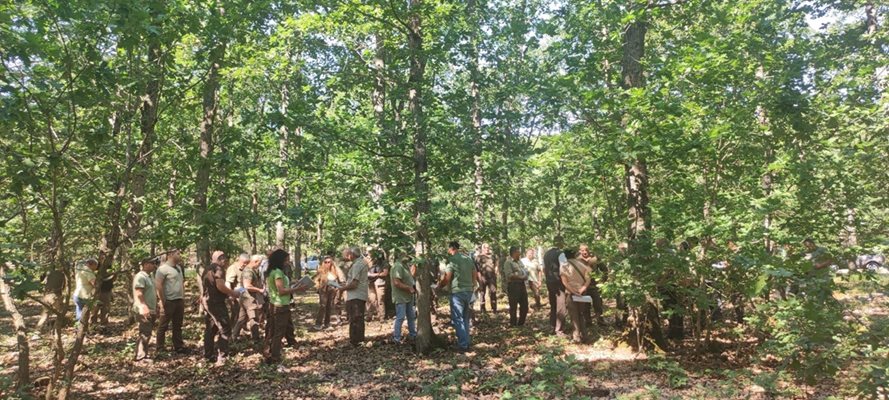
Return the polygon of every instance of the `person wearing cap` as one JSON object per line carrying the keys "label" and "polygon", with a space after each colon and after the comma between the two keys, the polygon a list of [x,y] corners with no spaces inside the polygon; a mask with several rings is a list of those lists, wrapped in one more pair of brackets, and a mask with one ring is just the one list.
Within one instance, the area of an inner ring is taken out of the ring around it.
{"label": "person wearing cap", "polygon": [[148,359],[148,346],[154,326],[157,310],[157,295],[155,285],[155,281],[151,275],[156,269],[158,262],[156,258],[147,258],[140,261],[141,269],[135,276],[133,280],[133,296],[134,302],[133,307],[138,325],[138,336],[136,346],[135,361],[143,361]]}
{"label": "person wearing cap", "polygon": [[412,341],[417,336],[416,323],[415,296],[416,293],[414,277],[408,267],[412,262],[410,256],[405,256],[400,260],[396,260],[390,272],[392,291],[392,301],[395,305],[396,315],[393,330],[393,342],[398,343],[402,343],[402,330],[403,322],[407,319],[409,337]]}
{"label": "person wearing cap", "polygon": [[75,281],[76,285],[73,295],[73,301],[75,305],[75,318],[77,322],[80,322],[83,315],[83,311],[88,301],[92,299],[95,295],[96,277],[96,272],[98,268],[98,262],[94,259],[88,259],[76,269]]}
{"label": "person wearing cap", "polygon": [[186,350],[182,335],[182,328],[184,317],[184,272],[179,265],[181,258],[179,250],[174,250],[163,256],[163,264],[156,270],[155,284],[159,301],[158,306],[159,323],[157,333],[157,353],[165,352],[166,333],[168,328],[172,325],[172,339],[174,352],[183,354]]}
{"label": "person wearing cap", "polygon": [[231,324],[229,312],[226,306],[226,299],[239,297],[239,292],[228,287],[225,282],[225,265],[227,261],[226,255],[220,251],[215,251],[212,256],[212,262],[204,272],[202,278],[202,295],[201,300],[205,316],[204,320],[205,324],[203,339],[204,358],[208,362],[214,362],[218,365],[223,365],[228,354],[231,335]]}

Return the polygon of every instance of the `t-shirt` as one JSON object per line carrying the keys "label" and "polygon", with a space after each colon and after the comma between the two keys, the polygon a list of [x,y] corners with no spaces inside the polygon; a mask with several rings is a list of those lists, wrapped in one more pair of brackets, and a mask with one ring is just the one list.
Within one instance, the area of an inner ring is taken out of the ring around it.
{"label": "t-shirt", "polygon": [[353,262],[351,266],[346,273],[346,285],[350,284],[353,280],[357,280],[358,286],[351,290],[346,290],[346,300],[361,300],[368,301],[368,266],[362,257]]}
{"label": "t-shirt", "polygon": [[394,304],[401,304],[413,301],[413,295],[408,291],[401,289],[395,285],[395,279],[399,279],[403,284],[414,287],[415,281],[409,270],[400,262],[396,261],[390,271],[390,276],[392,284],[392,299]]}
{"label": "t-shirt", "polygon": [[[263,289],[265,285],[258,269],[253,268],[249,267],[245,267],[241,274],[241,281],[248,280],[252,286],[258,288]],[[245,295],[251,296],[254,300],[259,301],[263,301],[262,293],[257,293],[245,291]]]}
{"label": "t-shirt", "polygon": [[50,293],[61,294],[63,290],[65,283],[65,276],[63,272],[57,269],[49,272],[46,277],[45,282],[45,292]]}
{"label": "t-shirt", "polygon": [[240,278],[243,266],[238,263],[234,263],[228,267],[226,271],[225,278],[226,285],[230,288],[234,289],[241,286]]}
{"label": "t-shirt", "polygon": [[162,279],[162,288],[166,301],[183,299],[184,295],[184,286],[183,288],[184,277],[180,270],[176,266],[164,263],[156,270],[156,278]]}
{"label": "t-shirt", "polygon": [[492,257],[488,255],[478,255],[476,258],[480,273],[487,277],[496,277],[496,269],[494,261]]}
{"label": "t-shirt", "polygon": [[[142,289],[144,299],[149,309],[153,314],[156,310],[157,302],[157,297],[154,279],[150,275],[150,274],[144,271],[140,271],[135,276],[133,281],[134,299],[136,298],[135,289]],[[138,315],[140,312],[139,307],[139,303],[134,301],[133,309]]]}
{"label": "t-shirt", "polygon": [[92,298],[95,292],[95,285],[96,275],[94,271],[85,266],[78,269],[76,273],[76,286],[74,295],[83,300],[90,299]]}
{"label": "t-shirt", "polygon": [[463,254],[458,253],[450,257],[443,271],[445,273],[452,273],[450,285],[452,294],[467,292],[471,292],[474,290],[472,277],[475,269],[475,265],[471,259]]}
{"label": "t-shirt", "polygon": [[567,263],[560,266],[560,276],[565,277],[567,282],[566,288],[572,293],[579,292],[581,288],[589,282],[589,276],[592,271],[592,269],[580,260],[572,259]]}
{"label": "t-shirt", "polygon": [[286,288],[290,286],[290,280],[281,269],[275,269],[270,271],[267,283],[270,304],[281,307],[289,305],[291,301],[291,294],[279,294],[277,287],[276,280],[281,279],[284,287]]}
{"label": "t-shirt", "polygon": [[523,281],[528,279],[528,272],[520,261],[514,261],[513,259],[509,259],[504,262],[504,275],[508,282],[514,282],[516,278],[520,277]]}
{"label": "t-shirt", "polygon": [[526,257],[521,259],[521,261],[528,273],[528,281],[536,283],[539,283],[540,264],[535,260],[531,260]]}
{"label": "t-shirt", "polygon": [[224,268],[217,264],[211,264],[204,272],[202,280],[203,292],[203,296],[207,301],[209,303],[224,303],[228,296],[224,293],[219,291],[216,285],[216,279],[224,279]]}

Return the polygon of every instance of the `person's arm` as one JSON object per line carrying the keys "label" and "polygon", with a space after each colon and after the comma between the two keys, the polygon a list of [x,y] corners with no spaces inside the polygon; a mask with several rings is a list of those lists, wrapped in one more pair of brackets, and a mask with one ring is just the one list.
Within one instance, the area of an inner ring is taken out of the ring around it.
{"label": "person's arm", "polygon": [[253,283],[253,279],[249,278],[242,278],[242,285],[245,289],[247,291],[251,293],[262,293],[263,289],[258,288],[254,286],[253,287],[252,281]]}
{"label": "person's arm", "polygon": [[383,270],[376,276],[380,278],[385,278],[389,276],[389,273],[390,271],[388,267],[383,267]]}
{"label": "person's arm", "polygon": [[[437,290],[441,290],[445,287],[449,285],[452,278],[453,273],[449,271],[444,274],[442,278],[439,282],[436,288]],[[473,281],[475,281],[475,274],[473,274]]]}
{"label": "person's arm", "polygon": [[150,310],[145,300],[144,295],[144,288],[134,288],[134,297],[137,303],[140,313],[144,317],[148,317],[150,314]]}
{"label": "person's arm", "polygon": [[407,291],[413,294],[416,292],[415,288],[406,284],[399,278],[394,278],[392,282],[394,286],[402,290]]}
{"label": "person's arm", "polygon": [[232,298],[237,298],[239,294],[227,286],[224,278],[216,276],[215,283],[217,290],[223,293]]}
{"label": "person's arm", "polygon": [[164,314],[164,308],[163,304],[166,302],[163,286],[165,279],[165,274],[159,272],[156,275],[155,281],[155,285],[158,301],[157,308],[158,314]]}
{"label": "person's arm", "polygon": [[[356,276],[349,276],[349,274],[346,274],[345,279],[348,281],[343,285],[341,286],[340,291],[345,291],[352,290],[358,287],[359,282]],[[350,273],[354,270],[355,266],[354,266],[350,269]]]}

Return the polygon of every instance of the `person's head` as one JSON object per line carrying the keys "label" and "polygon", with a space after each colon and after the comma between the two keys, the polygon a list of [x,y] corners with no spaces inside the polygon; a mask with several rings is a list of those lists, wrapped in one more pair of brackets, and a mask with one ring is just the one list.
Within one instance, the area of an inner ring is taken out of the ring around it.
{"label": "person's head", "polygon": [[223,265],[227,262],[227,258],[226,254],[222,251],[221,250],[217,250],[212,253],[211,258],[211,262],[218,265]]}
{"label": "person's head", "polygon": [[485,255],[486,255],[490,254],[490,245],[487,243],[482,243],[480,247],[480,254]]}
{"label": "person's head", "polygon": [[530,260],[534,260],[536,255],[536,252],[534,248],[528,248],[525,253],[526,258],[527,258]]}
{"label": "person's head", "polygon": [[150,273],[154,272],[157,268],[159,260],[155,257],[151,257],[153,258],[146,258],[142,260],[141,261],[141,269],[146,272]]}
{"label": "person's head", "polygon": [[578,253],[581,258],[588,258],[591,256],[589,248],[589,246],[585,244],[581,244],[578,249]]}
{"label": "person's head", "polygon": [[553,243],[555,247],[560,248],[564,248],[565,246],[564,238],[560,235],[556,235],[554,238]]}
{"label": "person's head", "polygon": [[626,254],[628,250],[629,246],[627,242],[620,242],[617,247],[618,248],[618,252],[622,254]]}
{"label": "person's head", "polygon": [[176,265],[180,264],[181,260],[181,255],[179,250],[170,250],[165,254],[161,256],[161,260],[166,264],[171,265]]}
{"label": "person's head", "polygon": [[333,266],[334,260],[332,256],[324,256],[321,261],[321,267],[329,270],[333,268]]}
{"label": "person's head", "polygon": [[460,245],[458,241],[450,241],[448,245],[448,254],[450,255],[454,255],[458,253],[460,249]]}
{"label": "person's head", "polygon": [[249,267],[255,269],[259,268],[262,262],[265,258],[265,256],[260,254],[255,254],[250,257]]}
{"label": "person's head", "polygon": [[571,248],[567,248],[569,249],[564,249],[563,252],[564,253],[566,258],[571,259],[576,258],[578,254],[578,250]]}
{"label": "person's head", "polygon": [[237,265],[241,266],[245,266],[246,265],[250,262],[251,258],[251,256],[245,253],[243,253],[238,256],[237,262],[236,260]]}
{"label": "person's head", "polygon": [[814,239],[810,238],[806,238],[803,242],[804,247],[809,251],[814,251],[817,247],[816,243],[815,243]]}
{"label": "person's head", "polygon": [[516,261],[520,259],[521,254],[521,250],[516,246],[511,246],[509,249],[509,253],[512,259]]}
{"label": "person's head", "polygon": [[98,261],[94,259],[89,259],[85,261],[86,266],[90,269],[94,271],[96,271],[98,268]]}
{"label": "person's head", "polygon": [[268,269],[271,270],[278,269],[282,269],[285,265],[289,257],[289,253],[282,249],[277,249],[270,254],[268,258]]}

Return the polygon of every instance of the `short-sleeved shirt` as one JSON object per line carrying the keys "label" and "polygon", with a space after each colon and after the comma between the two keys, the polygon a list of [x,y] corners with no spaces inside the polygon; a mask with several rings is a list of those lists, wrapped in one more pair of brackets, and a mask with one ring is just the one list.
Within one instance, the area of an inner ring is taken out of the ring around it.
{"label": "short-sleeved shirt", "polygon": [[475,266],[472,260],[464,254],[456,254],[450,257],[443,271],[445,273],[452,273],[450,285],[452,294],[467,292],[471,292],[474,290],[472,278]]}
{"label": "short-sleeved shirt", "polygon": [[176,266],[164,263],[157,270],[155,274],[157,279],[158,278],[162,279],[162,289],[166,301],[183,299],[184,295],[184,289],[183,285],[184,281],[184,277],[181,271]]}
{"label": "short-sleeved shirt", "polygon": [[567,263],[560,266],[560,276],[566,278],[567,283],[566,288],[573,292],[580,292],[580,289],[590,281],[589,276],[592,271],[592,269],[580,260],[576,259],[570,259]]}
{"label": "short-sleeved shirt", "polygon": [[[135,299],[135,289],[141,289],[143,293],[143,298],[149,309],[152,313],[156,311],[157,303],[157,297],[154,279],[150,275],[150,274],[144,271],[141,271],[135,275],[133,282],[134,297]],[[138,314],[140,312],[138,303],[134,302],[133,310]]]}
{"label": "short-sleeved shirt", "polygon": [[276,280],[281,279],[285,288],[290,287],[290,281],[286,274],[280,269],[273,269],[269,274],[267,283],[269,298],[269,303],[275,306],[287,306],[291,301],[291,294],[280,294],[277,289]]}
{"label": "short-sleeved shirt", "polygon": [[514,261],[513,259],[509,259],[504,262],[504,276],[509,282],[513,282],[515,277],[520,277],[523,281],[528,279],[528,272],[525,268],[521,261]]}
{"label": "short-sleeved shirt", "polygon": [[[258,269],[249,267],[245,267],[241,274],[241,281],[248,280],[250,281],[252,286],[261,289],[265,287],[260,271]],[[258,301],[262,301],[263,299],[262,293],[253,293],[248,291],[244,291],[245,295],[251,296],[254,300]]]}
{"label": "short-sleeved shirt", "polygon": [[494,277],[496,274],[496,269],[494,261],[492,257],[488,255],[478,255],[476,258],[476,263],[478,264],[479,272],[487,277]]}
{"label": "short-sleeved shirt", "polygon": [[234,263],[227,268],[225,276],[225,282],[228,287],[233,289],[241,286],[240,278],[244,267],[240,264]]}
{"label": "short-sleeved shirt", "polygon": [[354,261],[346,273],[346,282],[347,286],[352,280],[357,280],[358,286],[351,290],[346,290],[346,300],[368,300],[368,266],[362,257]]}
{"label": "short-sleeved shirt", "polygon": [[74,295],[81,299],[91,299],[95,293],[95,285],[96,275],[94,271],[85,266],[77,270],[76,275],[76,285]]}
{"label": "short-sleeved shirt", "polygon": [[412,287],[415,283],[415,281],[409,270],[400,262],[396,261],[390,271],[390,276],[392,284],[392,299],[394,304],[403,304],[413,301],[413,296],[410,291],[403,290],[395,285],[395,279],[399,279],[404,284]]}
{"label": "short-sleeved shirt", "polygon": [[207,301],[209,303],[224,303],[224,302],[228,296],[217,288],[216,283],[216,279],[224,279],[225,271],[219,264],[210,264],[209,268],[205,270],[202,278],[203,296]]}
{"label": "short-sleeved shirt", "polygon": [[528,281],[536,283],[539,283],[540,265],[536,260],[531,260],[526,257],[521,259],[521,261],[528,273]]}
{"label": "short-sleeved shirt", "polygon": [[61,294],[64,288],[65,282],[65,276],[63,272],[59,270],[55,269],[47,274],[45,281],[45,292],[48,293]]}

